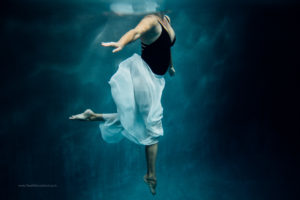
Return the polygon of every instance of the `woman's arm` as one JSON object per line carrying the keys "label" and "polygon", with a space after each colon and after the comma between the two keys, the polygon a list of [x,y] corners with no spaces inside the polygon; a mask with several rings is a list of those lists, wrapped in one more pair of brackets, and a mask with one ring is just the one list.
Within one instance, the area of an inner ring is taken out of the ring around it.
{"label": "woman's arm", "polygon": [[130,30],[122,36],[118,42],[101,42],[102,46],[110,47],[108,46],[116,47],[113,51],[113,53],[117,52],[121,50],[128,44],[138,39],[139,38],[153,27],[157,23],[158,23],[156,18],[152,15],[148,15],[143,18],[135,28]]}

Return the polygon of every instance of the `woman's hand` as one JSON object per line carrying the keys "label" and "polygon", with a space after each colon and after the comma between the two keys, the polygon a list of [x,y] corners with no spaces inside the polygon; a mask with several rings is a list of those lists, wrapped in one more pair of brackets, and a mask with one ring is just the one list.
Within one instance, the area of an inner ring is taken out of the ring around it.
{"label": "woman's hand", "polygon": [[111,47],[109,46],[113,47],[117,47],[112,51],[114,53],[122,50],[124,46],[122,45],[118,42],[102,42],[101,45],[107,47]]}
{"label": "woman's hand", "polygon": [[176,71],[175,70],[173,66],[171,66],[168,70],[170,76],[174,76]]}

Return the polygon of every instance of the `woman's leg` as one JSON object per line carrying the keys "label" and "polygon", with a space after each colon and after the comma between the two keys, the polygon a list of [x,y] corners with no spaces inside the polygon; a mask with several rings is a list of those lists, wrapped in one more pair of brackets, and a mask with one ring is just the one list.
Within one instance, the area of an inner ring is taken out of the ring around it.
{"label": "woman's leg", "polygon": [[158,149],[158,143],[151,145],[146,145],[145,149],[147,165],[147,173],[144,177],[144,181],[149,185],[150,190],[153,195],[157,192],[155,191],[156,185],[156,173],[155,169],[157,153]]}
{"label": "woman's leg", "polygon": [[156,173],[155,169],[157,153],[158,149],[158,143],[151,145],[146,145],[145,149],[147,165],[147,174],[148,178],[155,178],[156,180]]}

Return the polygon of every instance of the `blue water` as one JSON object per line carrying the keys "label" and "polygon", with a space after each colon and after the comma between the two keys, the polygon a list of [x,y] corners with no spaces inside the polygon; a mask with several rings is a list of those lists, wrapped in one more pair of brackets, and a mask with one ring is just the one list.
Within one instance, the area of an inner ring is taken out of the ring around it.
{"label": "blue water", "polygon": [[[108,81],[117,68],[119,63],[136,52],[141,53],[140,41],[129,44],[120,53],[112,54],[111,49],[100,46],[101,41],[115,41],[140,21],[142,15],[128,15],[122,16],[112,15],[109,11],[109,6],[112,1],[75,1],[36,2],[32,1],[13,1],[3,9],[3,16],[1,36],[4,49],[3,58],[4,77],[1,81],[3,113],[9,113],[1,122],[1,134],[4,138],[1,143],[4,154],[2,163],[3,169],[8,171],[0,176],[8,179],[7,185],[12,186],[3,193],[5,199],[123,200],[153,199],[162,200],[177,200],[292,199],[296,186],[287,186],[294,173],[290,169],[294,154],[286,153],[294,146],[289,144],[292,140],[280,139],[284,129],[290,134],[295,132],[294,126],[285,126],[288,122],[281,118],[293,106],[279,93],[284,91],[288,95],[287,85],[295,79],[286,78],[280,69],[273,66],[265,65],[268,55],[274,59],[278,56],[271,45],[281,34],[277,31],[279,22],[284,29],[286,24],[281,16],[283,12],[286,20],[295,20],[291,13],[296,13],[296,9],[287,12],[287,5],[263,3],[216,3],[188,1],[160,1],[161,7],[172,10],[169,14],[177,39],[172,51],[176,74],[174,78],[166,75],[166,85],[162,99],[164,114],[163,122],[164,134],[160,141],[157,162],[157,195],[153,197],[142,178],[146,171],[145,149],[125,139],[117,144],[107,144],[101,138],[97,122],[69,121],[68,117],[89,108],[99,113],[116,111],[110,92]],[[52,185],[52,187],[20,187],[27,184]],[[288,108],[278,107],[283,101]],[[281,77],[285,82],[279,83],[277,77]]]}

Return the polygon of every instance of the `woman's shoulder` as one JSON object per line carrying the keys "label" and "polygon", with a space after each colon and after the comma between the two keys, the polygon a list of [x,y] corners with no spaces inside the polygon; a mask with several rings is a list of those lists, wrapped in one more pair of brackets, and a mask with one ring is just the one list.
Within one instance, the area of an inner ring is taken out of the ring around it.
{"label": "woman's shoulder", "polygon": [[147,21],[153,24],[154,24],[158,23],[158,19],[159,20],[157,16],[153,14],[149,14],[147,15],[142,18],[142,21]]}
{"label": "woman's shoulder", "polygon": [[160,20],[153,14],[149,14],[145,16],[140,20],[140,24],[150,25],[152,27],[159,24],[158,20]]}

